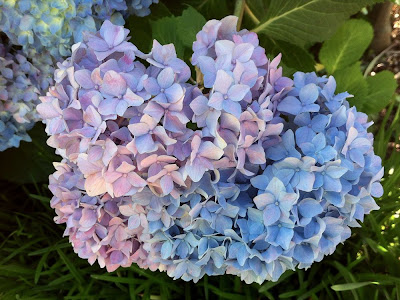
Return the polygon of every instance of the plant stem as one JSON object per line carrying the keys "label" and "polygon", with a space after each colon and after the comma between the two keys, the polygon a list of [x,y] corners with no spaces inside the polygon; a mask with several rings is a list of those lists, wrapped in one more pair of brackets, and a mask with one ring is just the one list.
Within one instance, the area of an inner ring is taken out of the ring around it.
{"label": "plant stem", "polygon": [[393,48],[398,45],[398,43],[394,43],[385,49],[380,53],[376,56],[374,58],[368,65],[366,69],[365,70],[364,75],[365,79],[373,69],[382,56],[386,53]]}
{"label": "plant stem", "polygon": [[240,30],[241,24],[242,22],[245,5],[245,0],[236,0],[235,4],[234,15],[238,17],[237,30]]}
{"label": "plant stem", "polygon": [[258,25],[260,22],[258,18],[256,17],[247,4],[246,2],[244,5],[244,10],[246,13],[255,24],[256,25]]}

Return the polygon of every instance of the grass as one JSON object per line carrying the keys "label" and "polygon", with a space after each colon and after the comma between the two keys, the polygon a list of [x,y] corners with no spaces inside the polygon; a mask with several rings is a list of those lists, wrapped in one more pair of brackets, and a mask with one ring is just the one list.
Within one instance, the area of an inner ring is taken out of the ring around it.
{"label": "grass", "polygon": [[385,178],[383,182],[385,193],[383,197],[377,201],[382,209],[367,216],[362,227],[354,229],[352,237],[343,245],[338,246],[337,251],[319,263],[315,263],[309,270],[288,271],[276,282],[266,282],[261,285],[255,284],[247,285],[235,276],[205,277],[196,284],[172,280],[164,273],[143,270],[135,266],[109,273],[95,265],[91,266],[73,252],[67,238],[62,238],[64,226],[53,224],[54,211],[49,207],[50,194],[45,185],[11,185],[3,181],[0,186],[0,299],[111,299],[117,295],[119,299],[304,299],[400,299],[400,248],[399,244],[400,228],[400,191],[398,187],[400,180],[400,154],[395,147],[389,147],[400,135],[400,110],[397,102],[393,101],[378,125],[374,125],[376,154],[384,158]]}

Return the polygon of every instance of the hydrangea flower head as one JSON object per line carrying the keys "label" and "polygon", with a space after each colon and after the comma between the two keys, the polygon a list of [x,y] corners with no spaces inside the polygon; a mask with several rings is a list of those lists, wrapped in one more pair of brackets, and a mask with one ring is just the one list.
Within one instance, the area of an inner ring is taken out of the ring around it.
{"label": "hydrangea flower head", "polygon": [[36,109],[36,105],[40,102],[39,97],[40,92],[47,87],[51,80],[46,77],[46,72],[35,67],[29,62],[22,52],[18,50],[14,53],[9,52],[11,48],[6,44],[0,44],[0,152],[12,147],[19,147],[20,141],[32,141],[27,133],[39,119]]}
{"label": "hydrangea flower head", "polygon": [[0,4],[0,31],[4,32],[8,36],[12,43],[23,46],[23,51],[33,58],[39,53],[46,51],[57,61],[66,56],[70,55],[70,48],[72,44],[82,41],[84,31],[96,31],[96,26],[105,20],[111,20],[115,23],[121,25],[125,23],[122,15],[132,15],[145,16],[151,13],[149,8],[152,3],[158,3],[158,0],[79,0],[50,1],[48,0],[23,0],[21,1],[3,1]]}
{"label": "hydrangea flower head", "polygon": [[374,155],[367,116],[348,106],[347,93],[335,95],[335,80],[297,72],[292,80],[282,76],[282,68],[278,67],[280,56],[271,61],[259,45],[257,35],[246,30],[236,31],[236,17],[228,17],[220,21],[210,20],[198,34],[193,46],[192,63],[203,73],[204,82],[189,84],[190,68],[177,57],[173,45],[161,45],[155,40],[150,54],[144,54],[128,41],[129,31],[106,20],[98,33],[85,35],[83,42],[72,47],[72,56],[62,63],[56,73],[56,83],[37,107],[46,124],[46,130],[50,137],[48,141],[64,159],[50,180],[54,196],[51,204],[56,210],[58,223],[67,223],[67,233],[78,255],[111,271],[135,263],[141,267],[164,271],[172,278],[197,281],[205,275],[235,274],[248,283],[277,280],[286,269],[307,268],[335,250],[336,246],[350,236],[350,227],[358,226],[364,215],[378,208],[373,198],[382,196],[382,188],[379,182],[383,172],[380,159]]}

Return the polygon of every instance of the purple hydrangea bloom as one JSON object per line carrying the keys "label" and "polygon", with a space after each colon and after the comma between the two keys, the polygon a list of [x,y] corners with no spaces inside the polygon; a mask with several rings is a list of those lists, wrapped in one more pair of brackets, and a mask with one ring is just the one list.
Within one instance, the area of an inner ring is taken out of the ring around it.
{"label": "purple hydrangea bloom", "polygon": [[57,212],[56,222],[68,224],[66,232],[79,256],[98,263],[110,271],[136,263],[143,268],[165,271],[171,278],[197,281],[205,275],[236,274],[247,283],[278,279],[288,269],[307,268],[335,250],[336,246],[350,236],[350,228],[358,225],[365,215],[378,208],[373,197],[381,197],[383,190],[379,182],[383,173],[380,158],[374,155],[372,147],[373,137],[366,130],[370,126],[365,115],[349,107],[345,94],[335,95],[335,80],[297,72],[293,80],[283,77],[279,56],[271,61],[266,58],[264,49],[259,46],[257,35],[244,30],[236,32],[237,18],[230,16],[220,21],[210,20],[197,35],[193,48],[192,62],[204,76],[204,82],[189,85],[190,68],[176,56],[174,45],[161,45],[155,40],[150,54],[144,54],[127,40],[128,30],[105,21],[99,33],[86,35],[83,42],[73,47],[72,56],[58,66],[54,85],[38,106],[50,137],[48,142],[64,159],[50,179],[50,188],[54,195],[51,205]]}

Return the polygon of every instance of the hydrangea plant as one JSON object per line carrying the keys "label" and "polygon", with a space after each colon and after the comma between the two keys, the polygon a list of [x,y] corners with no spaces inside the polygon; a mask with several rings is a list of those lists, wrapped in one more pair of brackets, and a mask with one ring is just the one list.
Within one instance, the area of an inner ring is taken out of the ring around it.
{"label": "hydrangea plant", "polygon": [[162,45],[155,40],[150,54],[144,54],[128,41],[129,30],[105,20],[99,32],[85,35],[84,41],[73,47],[71,57],[58,66],[54,85],[37,108],[46,123],[46,131],[50,136],[48,142],[63,158],[63,162],[55,165],[57,170],[50,178],[50,188],[54,195],[50,205],[56,210],[56,223],[66,223],[66,233],[79,256],[110,271],[136,263],[143,268],[164,271],[172,278],[197,281],[204,275],[236,274],[248,283],[277,280],[286,269],[307,268],[335,250],[336,246],[350,236],[350,228],[359,225],[365,214],[378,207],[372,198],[383,195],[379,181],[383,173],[380,158],[374,155],[372,146],[373,138],[367,131],[367,116],[349,107],[346,93],[336,95],[334,78],[317,77],[314,73],[296,73],[293,80],[282,76],[279,56],[271,61],[260,46],[257,35],[246,30],[236,31],[237,17],[228,16],[220,21],[210,20],[198,34],[193,46],[192,64],[202,73],[205,82],[189,83],[191,73],[187,64],[176,56],[174,45]]}
{"label": "hydrangea plant", "polygon": [[[30,137],[27,133],[39,119],[36,109],[36,105],[40,102],[39,97],[41,87],[45,90],[52,82],[52,78],[45,76],[46,72],[37,68],[30,63],[21,51],[17,51],[13,54],[9,52],[11,47],[0,42],[0,152],[12,147],[18,147],[21,141],[30,141]],[[41,55],[38,59],[42,59]]]}

